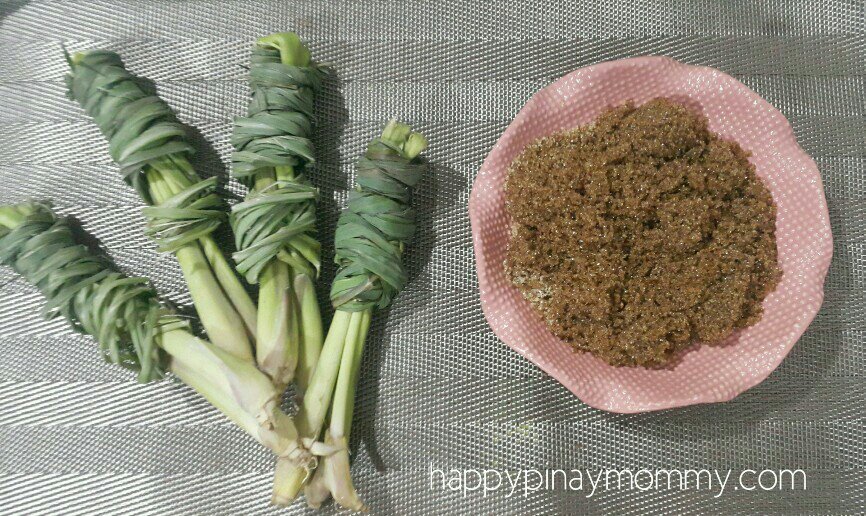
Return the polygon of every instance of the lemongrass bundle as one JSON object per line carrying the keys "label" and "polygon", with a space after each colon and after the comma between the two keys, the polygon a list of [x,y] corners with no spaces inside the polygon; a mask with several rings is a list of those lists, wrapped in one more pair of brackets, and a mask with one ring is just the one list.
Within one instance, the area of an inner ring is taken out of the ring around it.
{"label": "lemongrass bundle", "polygon": [[236,424],[281,458],[303,468],[313,461],[307,447],[314,447],[311,442],[302,443],[292,421],[279,407],[280,394],[265,375],[249,361],[241,359],[191,334],[188,322],[160,303],[154,290],[145,278],[130,278],[115,270],[104,257],[93,254],[87,247],[78,243],[67,221],[59,218],[44,204],[30,203],[0,207],[0,262],[10,266],[41,291],[47,300],[45,312],[48,317],[65,317],[76,331],[94,336],[106,360],[137,371],[139,381],[146,382],[160,378],[168,370],[194,389]]}
{"label": "lemongrass bundle", "polygon": [[243,360],[253,361],[251,337],[256,331],[256,308],[233,269],[223,256],[210,235],[223,221],[222,201],[215,192],[216,178],[201,180],[188,160],[194,150],[187,141],[185,128],[178,122],[170,108],[157,96],[147,91],[135,77],[128,72],[117,54],[105,51],[92,51],[68,56],[70,72],[67,76],[68,93],[93,119],[109,141],[109,151],[126,181],[133,186],[149,206],[143,211],[148,220],[147,234],[157,242],[160,250],[174,253],[182,269],[201,322],[214,344]]}
{"label": "lemongrass bundle", "polygon": [[306,388],[322,346],[322,323],[314,284],[320,269],[320,245],[315,236],[317,190],[310,183],[304,174],[304,168],[315,160],[311,138],[314,94],[321,86],[322,68],[311,61],[310,52],[294,33],[278,33],[258,39],[253,49],[250,70],[251,94],[247,116],[235,118],[233,137],[232,174],[251,188],[244,201],[233,206],[230,220],[234,231],[237,251],[234,255],[238,270],[248,281],[259,285],[256,356],[259,367],[281,388],[295,379],[301,391]]}
{"label": "lemongrass bundle", "polygon": [[[407,276],[402,263],[403,250],[415,231],[415,215],[411,205],[411,192],[422,176],[425,166],[418,156],[427,146],[426,140],[407,125],[391,120],[384,129],[381,136],[370,143],[364,155],[356,164],[356,189],[350,192],[347,207],[339,219],[335,235],[335,260],[339,267],[329,295],[336,312],[332,321],[317,365],[295,421],[299,432],[303,438],[318,439],[329,417],[323,441],[339,451],[320,459],[318,467],[305,492],[309,504],[317,508],[330,494],[341,506],[354,510],[366,510],[355,490],[350,476],[348,449],[356,388],[363,349],[374,311],[386,308],[406,284]],[[307,472],[288,461],[278,461],[273,496],[274,503],[289,504],[294,500],[308,478]]]}

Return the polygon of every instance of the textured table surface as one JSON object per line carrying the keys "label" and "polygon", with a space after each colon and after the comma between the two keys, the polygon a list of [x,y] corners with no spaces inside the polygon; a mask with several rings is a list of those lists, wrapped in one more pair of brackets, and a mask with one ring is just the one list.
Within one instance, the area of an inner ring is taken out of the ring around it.
{"label": "textured table surface", "polygon": [[[558,513],[855,513],[866,505],[866,384],[864,380],[866,299],[866,26],[864,1],[852,0],[506,2],[252,1],[4,1],[0,5],[0,203],[51,198],[62,213],[74,214],[126,272],[149,276],[164,295],[182,304],[190,301],[174,258],[159,255],[142,234],[141,202],[121,181],[96,128],[64,94],[62,45],[71,50],[99,47],[118,51],[134,73],[150,78],[182,120],[197,129],[197,164],[202,174],[227,176],[231,117],[245,111],[245,64],[252,39],[274,31],[295,30],[309,43],[315,59],[332,63],[336,73],[320,99],[319,164],[313,179],[323,192],[321,231],[327,243],[352,175],[351,164],[383,121],[393,116],[412,122],[430,138],[432,170],[417,194],[422,226],[407,258],[412,281],[390,312],[376,318],[362,370],[353,439],[355,483],[375,513],[539,514]],[[790,119],[802,146],[816,159],[823,175],[836,241],[824,308],[785,362],[766,382],[729,403],[640,415],[614,415],[591,409],[496,339],[480,312],[466,207],[469,189],[481,161],[514,114],[535,90],[575,68],[604,60],[661,53],[689,63],[719,67],[758,91]],[[173,380],[139,386],[130,374],[100,362],[91,339],[73,334],[62,321],[43,322],[39,294],[4,267],[0,272],[0,512],[27,514],[104,513],[267,514],[273,463],[268,454],[187,389]],[[484,497],[429,489],[429,463],[441,468],[634,468],[802,469],[808,474],[808,490],[791,492],[663,490],[608,490],[594,494],[556,489],[523,496],[497,492]]]}

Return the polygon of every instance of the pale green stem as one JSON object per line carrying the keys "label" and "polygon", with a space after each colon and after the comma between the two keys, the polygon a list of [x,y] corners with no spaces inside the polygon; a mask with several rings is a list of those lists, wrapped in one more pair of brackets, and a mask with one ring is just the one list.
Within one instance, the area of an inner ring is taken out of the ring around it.
{"label": "pale green stem", "polygon": [[168,369],[183,382],[205,398],[211,404],[230,420],[248,434],[254,436],[258,435],[258,426],[254,418],[250,418],[247,412],[240,408],[236,401],[227,395],[224,387],[216,384],[200,371],[191,365],[175,361],[170,361]]}
{"label": "pale green stem", "polygon": [[212,238],[207,237],[199,239],[205,255],[213,270],[220,285],[227,295],[229,300],[242,319],[250,336],[254,337],[257,333],[257,308],[241,282],[233,267],[229,264],[224,255]]}
{"label": "pale green stem", "polygon": [[252,349],[242,320],[227,299],[213,275],[207,260],[196,243],[191,243],[177,250],[175,254],[188,284],[193,303],[206,332],[215,345],[239,358],[252,361]]}
{"label": "pale green stem", "polygon": [[[198,243],[191,243],[177,250],[175,254],[182,270],[198,315],[209,337],[216,346],[242,359],[252,361],[252,349],[242,320],[218,283],[209,264]],[[163,174],[151,168],[148,173],[151,195],[157,205],[173,195],[164,181]]]}
{"label": "pale green stem", "polygon": [[301,322],[300,327],[301,333],[299,359],[295,375],[295,382],[301,395],[308,389],[322,350],[324,336],[319,305],[313,280],[306,274],[295,274],[294,281],[294,291],[298,301]]}
{"label": "pale green stem", "polygon": [[345,345],[341,359],[340,370],[335,390],[331,412],[329,428],[335,438],[343,437],[348,438],[351,428],[355,394],[360,368],[364,345],[371,321],[372,311],[368,309],[357,313],[356,317],[359,321],[354,333],[350,332],[346,335]]}
{"label": "pale green stem", "polygon": [[257,349],[257,359],[260,369],[270,377],[279,390],[283,390],[292,380],[297,362],[297,339],[289,335],[293,333],[291,319],[292,312],[289,273],[285,264],[274,261],[265,266],[259,280],[259,299]]}
{"label": "pale green stem", "polygon": [[347,334],[353,334],[357,332],[362,318],[356,313],[339,310],[335,313],[321,353],[319,363],[315,370],[310,384],[296,418],[297,425],[303,436],[316,437],[321,431],[331,403],[339,371]]}
{"label": "pale green stem", "polygon": [[[320,310],[316,293],[314,279],[305,274],[296,272],[293,276],[293,288],[296,302],[294,304],[300,343],[298,363],[295,373],[295,383],[302,394],[308,387],[322,348],[324,339]],[[295,172],[292,166],[279,166],[274,168],[277,181],[290,181],[295,179]]]}
{"label": "pale green stem", "polygon": [[[219,284],[225,293],[229,301],[242,319],[251,337],[256,335],[257,312],[256,307],[234,270],[211,237],[207,236],[198,240]],[[160,172],[159,176],[166,188],[167,197],[178,194],[192,184],[184,173],[194,174],[193,166],[184,158],[175,157],[172,163],[184,170],[179,170],[173,166],[162,166],[158,163],[152,166]]]}
{"label": "pale green stem", "polygon": [[[334,315],[317,364],[295,420],[296,427],[302,439],[319,439],[330,406],[338,376],[347,334],[356,334],[362,320],[359,314],[338,310]],[[277,461],[272,502],[281,505],[289,505],[296,498],[310,472],[288,461]]]}
{"label": "pale green stem", "polygon": [[306,497],[309,505],[317,508],[331,495],[340,506],[356,511],[365,511],[366,507],[358,496],[351,479],[348,449],[354,406],[354,401],[364,345],[370,325],[372,310],[360,311],[360,323],[355,331],[347,334],[331,411],[329,427],[325,436],[325,444],[337,447],[338,451],[321,459],[316,473],[305,491]]}

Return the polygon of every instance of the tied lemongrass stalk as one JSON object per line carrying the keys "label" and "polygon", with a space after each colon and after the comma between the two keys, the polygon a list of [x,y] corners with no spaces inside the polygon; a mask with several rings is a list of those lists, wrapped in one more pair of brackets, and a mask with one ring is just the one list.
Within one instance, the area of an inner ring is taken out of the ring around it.
{"label": "tied lemongrass stalk", "polygon": [[188,159],[193,150],[185,137],[185,129],[176,119],[170,108],[159,97],[146,91],[137,79],[128,72],[117,54],[104,51],[92,51],[67,57],[71,70],[66,79],[70,98],[78,101],[108,139],[110,154],[120,167],[124,179],[133,186],[149,206],[142,211],[148,220],[146,233],[158,243],[160,251],[174,252],[181,267],[203,326],[215,345],[241,359],[253,361],[250,336],[256,333],[256,308],[240,281],[210,235],[222,222],[225,216],[220,198],[215,192],[216,178],[202,180],[193,169]]}
{"label": "tied lemongrass stalk", "polygon": [[232,174],[251,188],[246,198],[232,208],[231,222],[238,251],[234,255],[238,270],[248,281],[259,285],[258,319],[256,341],[256,358],[259,366],[280,389],[295,379],[301,391],[306,388],[321,349],[323,334],[315,284],[320,268],[320,245],[315,236],[315,204],[317,192],[304,175],[304,167],[315,160],[311,138],[312,127],[313,95],[321,86],[322,69],[311,61],[309,51],[294,33],[277,33],[259,39],[253,50],[250,71],[251,96],[247,116],[235,118],[233,137]]}
{"label": "tied lemongrass stalk", "polygon": [[[329,295],[336,311],[328,332],[320,358],[295,420],[300,436],[310,439],[319,439],[327,415],[330,419],[323,441],[339,450],[321,459],[317,469],[306,490],[308,503],[317,508],[330,494],[342,506],[352,510],[367,510],[355,491],[350,475],[348,448],[356,388],[363,349],[373,312],[387,307],[406,283],[407,277],[402,262],[404,247],[415,231],[414,211],[411,206],[411,192],[422,176],[425,167],[418,156],[427,146],[426,140],[407,125],[392,120],[385,127],[381,136],[370,143],[364,155],[356,164],[356,189],[350,192],[347,208],[340,217],[335,234],[335,261],[340,266]],[[278,461],[273,496],[274,503],[289,504],[294,500],[308,478],[307,472],[288,461]]]}
{"label": "tied lemongrass stalk", "polygon": [[48,301],[44,313],[49,317],[64,316],[77,331],[94,336],[105,360],[138,372],[138,381],[145,382],[160,378],[169,370],[198,392],[239,426],[282,459],[304,467],[314,461],[306,447],[317,448],[310,443],[303,445],[291,420],[279,407],[280,394],[265,375],[249,361],[241,359],[193,335],[188,322],[160,303],[155,292],[146,279],[127,277],[115,270],[105,258],[94,254],[85,246],[78,243],[66,219],[58,219],[46,205],[35,203],[0,207],[0,262],[10,266],[41,291]]}

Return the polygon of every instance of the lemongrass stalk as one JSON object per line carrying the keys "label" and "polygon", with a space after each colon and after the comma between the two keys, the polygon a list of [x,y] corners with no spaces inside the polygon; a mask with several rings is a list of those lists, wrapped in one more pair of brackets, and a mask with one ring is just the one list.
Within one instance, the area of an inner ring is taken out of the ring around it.
{"label": "lemongrass stalk", "polygon": [[[335,237],[335,260],[340,267],[331,289],[331,301],[337,310],[327,335],[324,348],[312,377],[310,388],[295,419],[300,436],[318,439],[326,416],[330,408],[330,420],[324,443],[336,447],[338,451],[321,459],[308,491],[308,503],[317,507],[331,494],[340,505],[353,510],[364,510],[365,506],[356,494],[349,472],[348,445],[360,362],[373,310],[386,308],[408,280],[401,262],[404,246],[415,231],[414,214],[410,206],[411,190],[420,179],[424,167],[415,159],[426,147],[427,141],[407,125],[392,121],[386,125],[381,137],[374,140],[357,164],[357,189],[350,193],[348,205],[339,220]],[[286,505],[294,501],[309,474],[285,461],[278,461],[272,498],[273,503]]]}
{"label": "lemongrass stalk", "polygon": [[[298,356],[298,330],[292,319],[294,295],[291,290],[289,266],[276,259],[265,265],[258,278],[259,288],[259,303],[257,343],[257,361],[259,366],[272,380],[279,389],[284,389],[293,378]],[[273,174],[265,171],[257,174],[255,185],[256,189],[261,191],[271,187],[274,183]]]}
{"label": "lemongrass stalk", "polygon": [[305,494],[308,505],[318,509],[331,493],[339,505],[350,510],[365,512],[368,508],[358,496],[349,472],[350,464],[348,451],[354,405],[354,397],[358,379],[365,340],[369,330],[372,313],[372,308],[352,314],[360,320],[356,332],[348,334],[346,339],[332,405],[329,424],[325,434],[324,443],[338,449],[335,453],[323,458],[313,477],[305,488]]}
{"label": "lemongrass stalk", "polygon": [[[215,275],[201,245],[196,241],[177,248],[174,252],[188,285],[192,300],[204,328],[215,344],[239,357],[252,361],[252,351],[242,319],[226,295]],[[174,194],[161,175],[156,174],[156,168],[146,172],[150,177],[150,194],[157,206],[171,198]]]}
{"label": "lemongrass stalk", "polygon": [[[315,200],[317,193],[303,175],[303,168],[314,159],[311,139],[313,95],[320,85],[321,69],[311,61],[309,51],[294,33],[277,33],[259,39],[254,46],[250,71],[251,95],[247,117],[236,118],[232,142],[234,149],[232,174],[251,188],[245,200],[233,207],[231,220],[238,250],[234,257],[239,270],[250,282],[259,284],[259,322],[256,343],[256,355],[259,366],[280,389],[293,380],[300,361],[300,390],[304,390],[323,343],[318,303],[310,303],[309,294],[319,270],[319,245],[312,236],[315,230]],[[303,287],[303,291],[295,291],[295,285]],[[312,323],[308,332],[304,325]]]}
{"label": "lemongrass stalk", "polygon": [[151,290],[143,279],[127,278],[117,272],[110,270],[105,260],[92,254],[83,246],[75,244],[70,227],[63,221],[57,221],[53,213],[45,206],[34,202],[0,207],[0,262],[10,267],[39,289],[47,300],[43,313],[48,318],[65,317],[76,331],[95,336],[103,359],[137,372],[139,381],[146,382],[163,377],[166,356],[156,345],[153,335],[160,308],[150,301]]}
{"label": "lemongrass stalk", "polygon": [[79,102],[109,140],[109,152],[121,168],[124,179],[134,187],[149,206],[142,211],[148,220],[147,234],[156,241],[161,251],[173,252],[177,256],[202,324],[215,345],[245,360],[253,360],[250,336],[256,332],[256,309],[240,281],[211,238],[210,233],[220,225],[224,217],[219,197],[214,193],[216,179],[201,180],[187,159],[193,150],[187,141],[184,128],[176,119],[170,108],[158,97],[144,90],[137,79],[126,71],[119,56],[110,52],[94,51],[68,56],[70,72],[67,76],[69,96]]}
{"label": "lemongrass stalk", "polygon": [[300,334],[300,343],[298,362],[294,379],[299,393],[304,394],[309,388],[313,373],[322,351],[324,337],[322,321],[314,282],[309,275],[302,273],[296,273],[293,280],[294,292],[299,304]]}
{"label": "lemongrass stalk", "polygon": [[[239,356],[246,356],[246,350],[252,346],[241,346],[240,330],[242,324],[250,335],[255,335],[257,319],[256,308],[233,268],[227,261],[222,252],[211,237],[203,235],[196,241],[200,246],[214,277],[215,281],[208,278],[209,282],[217,284],[225,293],[222,297],[231,303],[231,308],[227,307],[223,311],[215,312],[205,311],[205,315],[199,314],[206,329],[220,317],[229,317],[234,328],[229,334],[223,333],[238,343],[237,348],[227,348],[231,351],[235,350]],[[158,206],[194,186],[193,181],[199,179],[194,169],[184,155],[172,155],[170,160],[154,159],[144,173],[150,184],[149,195]],[[153,212],[159,214],[159,209],[149,208],[144,213]],[[217,211],[218,216],[222,217],[222,211]],[[200,283],[196,283],[195,288],[199,287]]]}
{"label": "lemongrass stalk", "polygon": [[[317,364],[315,368],[309,385],[294,421],[301,438],[316,439],[320,436],[334,392],[347,335],[356,334],[361,321],[353,312],[337,311],[334,315]],[[275,475],[275,482],[271,501],[278,505],[290,505],[298,495],[309,475],[309,471],[298,467],[290,461],[278,460]]]}
{"label": "lemongrass stalk", "polygon": [[236,424],[278,456],[301,465],[306,464],[311,458],[300,441],[297,431],[291,419],[279,409],[280,394],[267,376],[262,373],[249,361],[241,359],[187,333],[179,336],[176,331],[174,335],[164,335],[160,342],[161,346],[170,356],[169,370],[176,374],[182,381],[195,389]]}
{"label": "lemongrass stalk", "polygon": [[280,394],[267,377],[253,364],[191,334],[188,321],[181,319],[160,303],[154,290],[144,278],[129,278],[112,269],[107,261],[76,241],[66,220],[57,218],[46,205],[32,203],[0,207],[0,260],[38,287],[47,299],[46,313],[49,317],[64,316],[78,332],[93,335],[107,361],[138,371],[142,383],[160,378],[166,370],[172,371],[239,426],[282,459],[303,467],[313,460],[306,446],[300,439],[291,419],[279,409]]}

